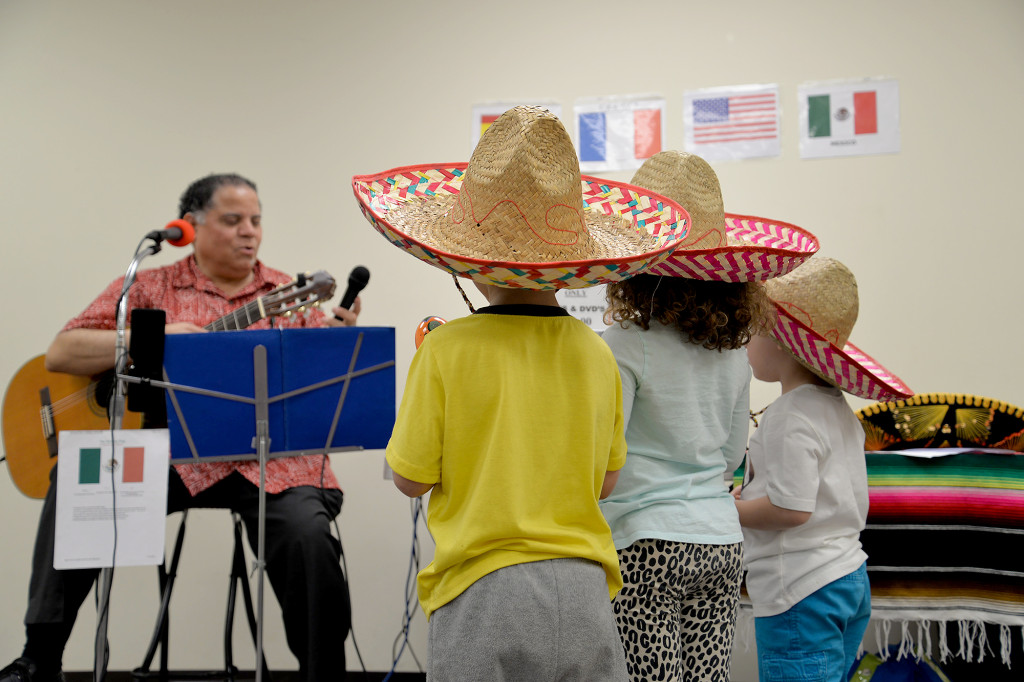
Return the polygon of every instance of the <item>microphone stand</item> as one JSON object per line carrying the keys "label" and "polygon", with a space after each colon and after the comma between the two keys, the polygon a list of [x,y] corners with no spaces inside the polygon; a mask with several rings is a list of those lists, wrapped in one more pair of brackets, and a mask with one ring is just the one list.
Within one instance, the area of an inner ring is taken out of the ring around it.
{"label": "microphone stand", "polygon": [[[143,249],[138,249],[126,272],[117,306],[115,354],[115,383],[110,403],[111,454],[113,458],[113,432],[122,426],[125,407],[126,382],[124,378],[128,353],[127,345],[125,341],[128,307],[128,291],[135,282],[138,268],[143,259],[160,252],[162,236],[151,234],[146,237],[154,239],[154,243]],[[106,675],[108,649],[107,636],[110,592],[113,578],[113,568],[116,558],[116,508],[112,518],[115,525],[115,555],[110,568],[102,568],[100,574],[93,682],[102,682]],[[116,498],[112,492],[112,506]]]}

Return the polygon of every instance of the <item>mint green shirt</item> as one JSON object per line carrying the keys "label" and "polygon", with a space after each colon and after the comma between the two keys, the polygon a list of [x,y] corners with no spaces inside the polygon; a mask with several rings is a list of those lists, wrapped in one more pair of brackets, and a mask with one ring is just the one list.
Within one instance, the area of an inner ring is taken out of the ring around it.
{"label": "mint green shirt", "polygon": [[627,458],[613,493],[599,504],[612,530],[615,547],[620,550],[643,538],[702,544],[730,544],[742,542],[743,537],[735,505],[724,479],[727,472],[732,473],[743,460],[748,435],[750,370],[745,349],[715,351],[684,341],[678,331],[654,321],[648,332],[631,325],[626,329],[614,324],[602,336],[617,358],[623,389],[623,413],[626,424]]}

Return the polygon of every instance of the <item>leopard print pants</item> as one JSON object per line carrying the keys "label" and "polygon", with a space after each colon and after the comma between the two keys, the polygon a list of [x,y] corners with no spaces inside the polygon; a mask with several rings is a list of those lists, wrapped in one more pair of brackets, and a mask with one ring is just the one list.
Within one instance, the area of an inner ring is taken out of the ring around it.
{"label": "leopard print pants", "polygon": [[741,578],[742,544],[720,545],[695,544],[646,539],[641,540],[618,552],[624,587],[612,603],[625,652],[628,671],[633,682],[661,680],[681,681],[728,682]]}

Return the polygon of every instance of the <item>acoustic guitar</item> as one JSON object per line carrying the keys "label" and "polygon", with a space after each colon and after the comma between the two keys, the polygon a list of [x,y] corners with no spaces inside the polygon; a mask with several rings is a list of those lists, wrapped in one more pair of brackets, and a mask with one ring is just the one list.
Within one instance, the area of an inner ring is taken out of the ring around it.
{"label": "acoustic guitar", "polygon": [[[4,397],[2,411],[2,430],[5,455],[12,479],[21,492],[31,498],[43,498],[49,486],[49,476],[57,455],[57,434],[62,430],[99,430],[109,428],[107,406],[114,381],[114,370],[92,377],[46,371],[44,364],[45,355],[38,355],[24,364],[9,383]],[[336,284],[333,278],[323,270],[298,278],[206,325],[205,329],[215,331],[244,329],[266,318],[292,314],[333,296]],[[123,415],[122,428],[140,428],[142,414],[127,412]]]}

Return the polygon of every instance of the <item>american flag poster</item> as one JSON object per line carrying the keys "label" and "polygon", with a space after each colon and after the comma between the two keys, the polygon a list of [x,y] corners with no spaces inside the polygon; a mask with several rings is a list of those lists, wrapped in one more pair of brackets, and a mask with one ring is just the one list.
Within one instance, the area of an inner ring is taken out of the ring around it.
{"label": "american flag poster", "polygon": [[815,158],[894,153],[900,152],[899,92],[898,81],[891,79],[866,79],[868,80],[805,84],[798,87],[800,130],[800,158]]}
{"label": "american flag poster", "polygon": [[759,157],[780,156],[780,118],[778,84],[712,88],[684,92],[684,142],[686,151],[696,154],[707,160],[730,160]]}
{"label": "american flag poster", "polygon": [[581,172],[588,173],[637,169],[644,161],[662,150],[662,142],[665,136],[665,99],[658,97],[639,97],[624,96],[583,99],[575,103],[576,138]]}
{"label": "american flag poster", "polygon": [[471,140],[470,151],[475,150],[480,138],[489,126],[505,111],[519,105],[530,105],[545,108],[557,117],[561,118],[561,105],[553,102],[530,101],[528,102],[503,102],[474,105],[472,109]]}

